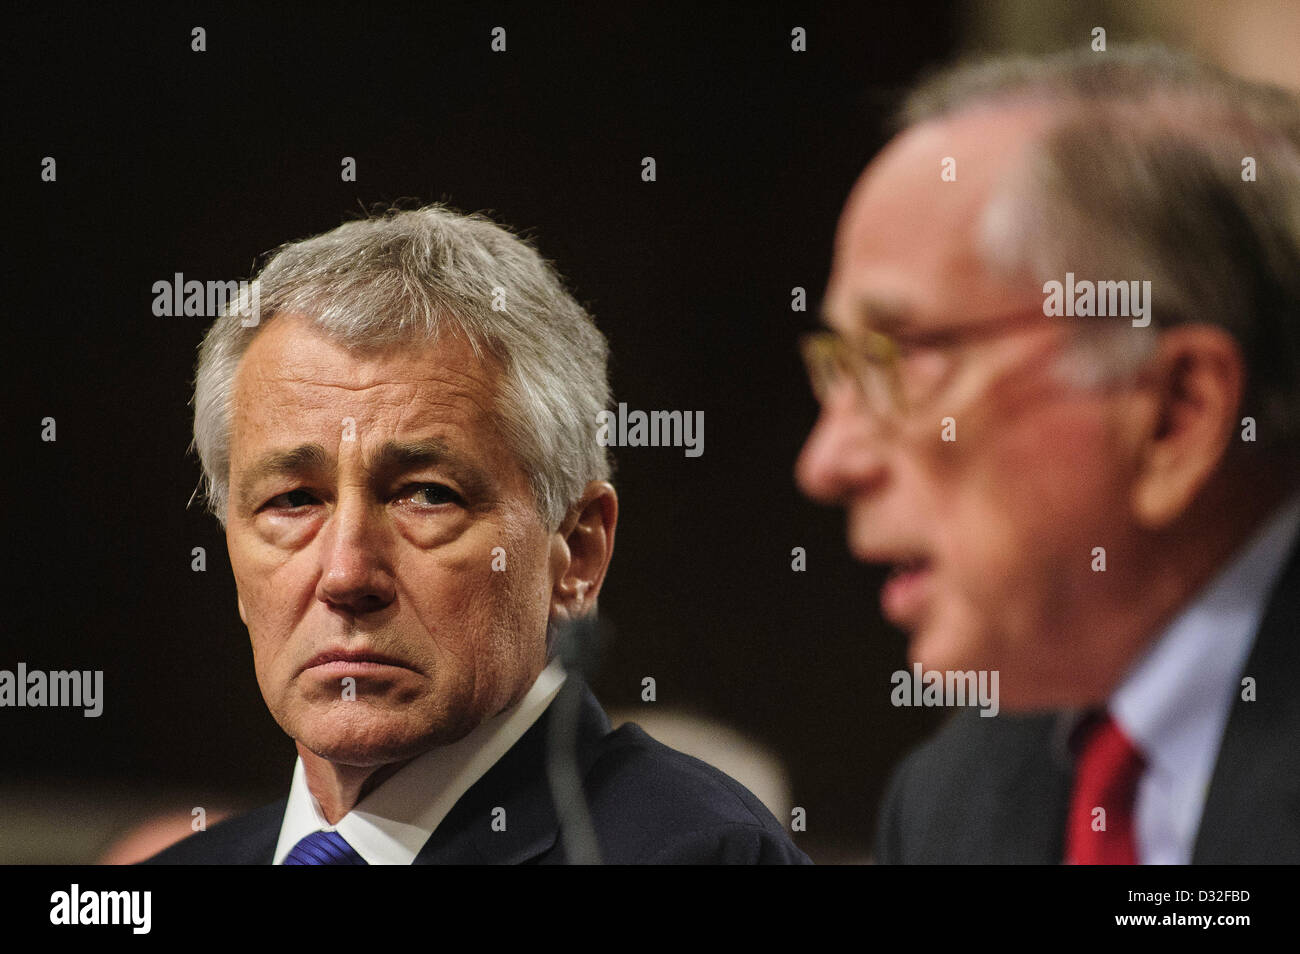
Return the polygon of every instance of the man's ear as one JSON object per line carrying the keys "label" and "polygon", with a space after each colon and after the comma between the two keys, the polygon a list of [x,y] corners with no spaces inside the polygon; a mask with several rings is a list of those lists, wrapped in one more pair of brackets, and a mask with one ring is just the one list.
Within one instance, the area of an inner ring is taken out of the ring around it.
{"label": "man's ear", "polygon": [[1172,327],[1162,333],[1157,350],[1144,375],[1152,399],[1151,414],[1142,422],[1132,500],[1134,515],[1140,524],[1151,529],[1163,528],[1183,514],[1222,462],[1233,435],[1245,385],[1245,364],[1238,343],[1224,328],[1198,324]]}
{"label": "man's ear", "polygon": [[242,596],[237,595],[237,604],[240,617],[246,626],[248,623],[246,611],[242,600]]}
{"label": "man's ear", "polygon": [[605,481],[592,481],[587,486],[581,498],[571,509],[553,538],[551,563],[553,576],[551,615],[553,619],[576,618],[593,610],[612,554],[618,513],[617,495],[612,485]]}

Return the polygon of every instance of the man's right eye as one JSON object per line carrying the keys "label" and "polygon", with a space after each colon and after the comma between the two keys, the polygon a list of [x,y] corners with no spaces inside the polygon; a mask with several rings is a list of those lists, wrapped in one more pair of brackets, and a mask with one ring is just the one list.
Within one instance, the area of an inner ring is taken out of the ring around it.
{"label": "man's right eye", "polygon": [[269,499],[264,506],[269,508],[280,509],[295,509],[308,505],[317,499],[304,489],[296,489]]}

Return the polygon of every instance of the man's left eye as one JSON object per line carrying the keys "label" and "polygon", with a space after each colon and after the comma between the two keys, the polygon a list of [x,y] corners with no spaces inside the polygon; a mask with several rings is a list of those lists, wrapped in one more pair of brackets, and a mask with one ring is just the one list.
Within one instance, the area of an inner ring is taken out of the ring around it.
{"label": "man's left eye", "polygon": [[419,484],[406,488],[401,495],[402,499],[414,499],[417,503],[427,506],[435,506],[447,503],[460,503],[460,497],[447,486],[440,484]]}

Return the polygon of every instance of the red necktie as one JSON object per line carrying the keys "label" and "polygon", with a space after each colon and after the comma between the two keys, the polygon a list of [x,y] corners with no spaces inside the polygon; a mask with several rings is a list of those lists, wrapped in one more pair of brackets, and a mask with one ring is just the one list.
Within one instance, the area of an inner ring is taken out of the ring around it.
{"label": "red necktie", "polygon": [[1101,713],[1092,721],[1081,726],[1076,736],[1079,743],[1075,764],[1075,777],[1066,830],[1066,862],[1074,864],[1135,864],[1139,862],[1134,829],[1134,809],[1137,786],[1144,764],[1143,756],[1108,714]]}

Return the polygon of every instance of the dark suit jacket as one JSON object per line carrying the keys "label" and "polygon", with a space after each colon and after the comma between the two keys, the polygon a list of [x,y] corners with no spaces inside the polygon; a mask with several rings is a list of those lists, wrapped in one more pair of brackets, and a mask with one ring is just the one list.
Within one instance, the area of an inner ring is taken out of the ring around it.
{"label": "dark suit jacket", "polygon": [[[613,864],[810,864],[768,810],[743,786],[709,765],[660,744],[630,723],[611,733],[607,717],[587,687],[582,684],[577,737],[577,758],[602,859]],[[461,797],[415,858],[414,864],[562,864],[566,860],[546,773],[548,709],[507,753]],[[271,864],[288,798],[198,832],[143,863],[147,864]],[[506,830],[492,830],[493,808],[505,808]]]}
{"label": "dark suit jacket", "polygon": [[[935,737],[909,755],[892,777],[880,815],[875,856],[880,863],[1060,863],[1064,852],[1064,830],[1073,777],[1058,737],[1060,714],[982,718],[973,708],[956,714]],[[1222,738],[1193,851],[1192,863],[1300,863],[1300,546],[1291,555],[1270,598],[1243,673],[1256,679],[1257,701],[1243,701],[1238,691]]]}

